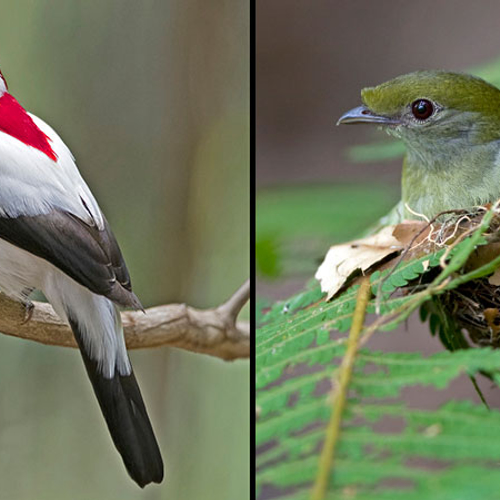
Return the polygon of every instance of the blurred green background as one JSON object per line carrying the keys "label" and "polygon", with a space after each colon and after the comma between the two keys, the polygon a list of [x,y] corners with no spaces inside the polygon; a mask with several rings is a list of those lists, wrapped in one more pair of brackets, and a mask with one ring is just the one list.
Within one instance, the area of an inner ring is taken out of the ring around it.
{"label": "blurred green background", "polygon": [[[182,301],[201,308],[219,304],[249,276],[249,115],[248,2],[159,1],[108,0],[104,2],[5,0],[0,18],[0,66],[11,91],[24,107],[47,121],[64,138],[113,228],[126,259],[137,295],[145,306]],[[57,499],[232,499],[249,498],[249,373],[247,361],[228,362],[166,348],[132,352],[131,357],[166,461],[165,483],[140,490],[128,477],[109,436],[77,351],[0,336],[0,499],[28,500]]]}

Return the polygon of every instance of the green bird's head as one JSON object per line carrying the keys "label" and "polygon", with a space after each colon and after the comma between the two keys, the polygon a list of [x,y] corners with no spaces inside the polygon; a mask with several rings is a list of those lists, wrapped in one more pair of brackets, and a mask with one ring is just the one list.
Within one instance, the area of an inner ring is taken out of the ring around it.
{"label": "green bird's head", "polygon": [[407,217],[413,212],[431,217],[441,211],[458,208],[464,208],[495,201],[500,197],[500,90],[481,79],[465,74],[440,71],[417,71],[394,79],[380,85],[363,89],[361,93],[363,105],[347,112],[339,119],[338,124],[368,123],[378,125],[404,142],[407,150],[403,168],[403,202],[411,209],[404,212]]}

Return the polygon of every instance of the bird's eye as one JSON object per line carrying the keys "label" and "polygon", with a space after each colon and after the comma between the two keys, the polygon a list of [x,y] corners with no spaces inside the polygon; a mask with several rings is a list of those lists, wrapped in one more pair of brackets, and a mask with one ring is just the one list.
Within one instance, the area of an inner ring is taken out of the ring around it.
{"label": "bird's eye", "polygon": [[433,104],[429,100],[423,99],[418,99],[412,103],[411,108],[413,114],[416,119],[421,120],[425,120],[430,117],[433,113],[434,109]]}

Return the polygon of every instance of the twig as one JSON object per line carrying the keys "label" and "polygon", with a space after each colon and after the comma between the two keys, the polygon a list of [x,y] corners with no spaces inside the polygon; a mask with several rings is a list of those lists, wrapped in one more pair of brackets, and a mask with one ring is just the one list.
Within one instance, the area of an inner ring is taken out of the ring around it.
{"label": "twig", "polygon": [[[227,360],[250,357],[250,327],[248,322],[237,320],[237,315],[250,296],[248,281],[227,301],[217,308],[201,310],[182,304],[172,304],[153,307],[146,310],[146,314],[140,311],[126,311],[121,313],[127,347],[131,349],[156,347],[166,345],[218,357]],[[0,293],[0,332],[5,334],[46,344],[70,347],[77,347],[72,333],[68,325],[62,321],[48,303],[35,302],[27,320],[25,306]]]}
{"label": "twig", "polygon": [[364,276],[361,281],[359,290],[351,328],[348,340],[347,350],[338,372],[338,381],[334,379],[334,391],[332,397],[332,414],[326,432],[325,440],[319,462],[318,472],[311,495],[311,500],[324,500],[327,491],[328,483],[334,458],[336,445],[339,439],[343,411],[346,403],[348,389],[352,374],[355,358],[358,348],[358,341],[364,322],[367,306],[371,295],[370,280],[369,276]]}
{"label": "twig", "polygon": [[247,280],[228,300],[217,308],[218,312],[223,315],[232,320],[233,326],[239,313],[244,306],[248,301],[250,297],[250,280]]}
{"label": "twig", "polygon": [[421,215],[426,220],[427,224],[420,229],[412,238],[403,250],[398,258],[388,273],[380,282],[377,290],[376,309],[377,315],[380,310],[381,291],[384,284],[396,270],[407,255],[413,248],[415,242],[429,227],[431,230],[430,236],[434,230],[433,225],[442,215],[453,214],[459,215],[467,211],[463,209],[455,209],[443,211],[439,213],[430,220],[423,215],[412,211],[407,205],[406,207],[409,211],[415,215]]}
{"label": "twig", "polygon": [[[448,259],[450,254],[455,248],[457,246],[464,240],[476,231],[477,227],[472,227],[462,233],[449,245],[447,247],[445,251],[441,257],[439,262],[442,269],[445,269],[447,265],[446,262]],[[454,233],[455,235],[455,230]]]}

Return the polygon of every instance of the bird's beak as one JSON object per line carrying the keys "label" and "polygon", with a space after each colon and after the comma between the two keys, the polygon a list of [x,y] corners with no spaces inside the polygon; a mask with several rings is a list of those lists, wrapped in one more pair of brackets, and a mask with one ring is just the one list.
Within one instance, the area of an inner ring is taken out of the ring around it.
{"label": "bird's beak", "polygon": [[360,106],[350,110],[343,114],[337,122],[336,125],[344,124],[348,124],[365,123],[385,125],[395,125],[399,124],[399,120],[389,117],[375,114],[368,108],[364,106]]}

